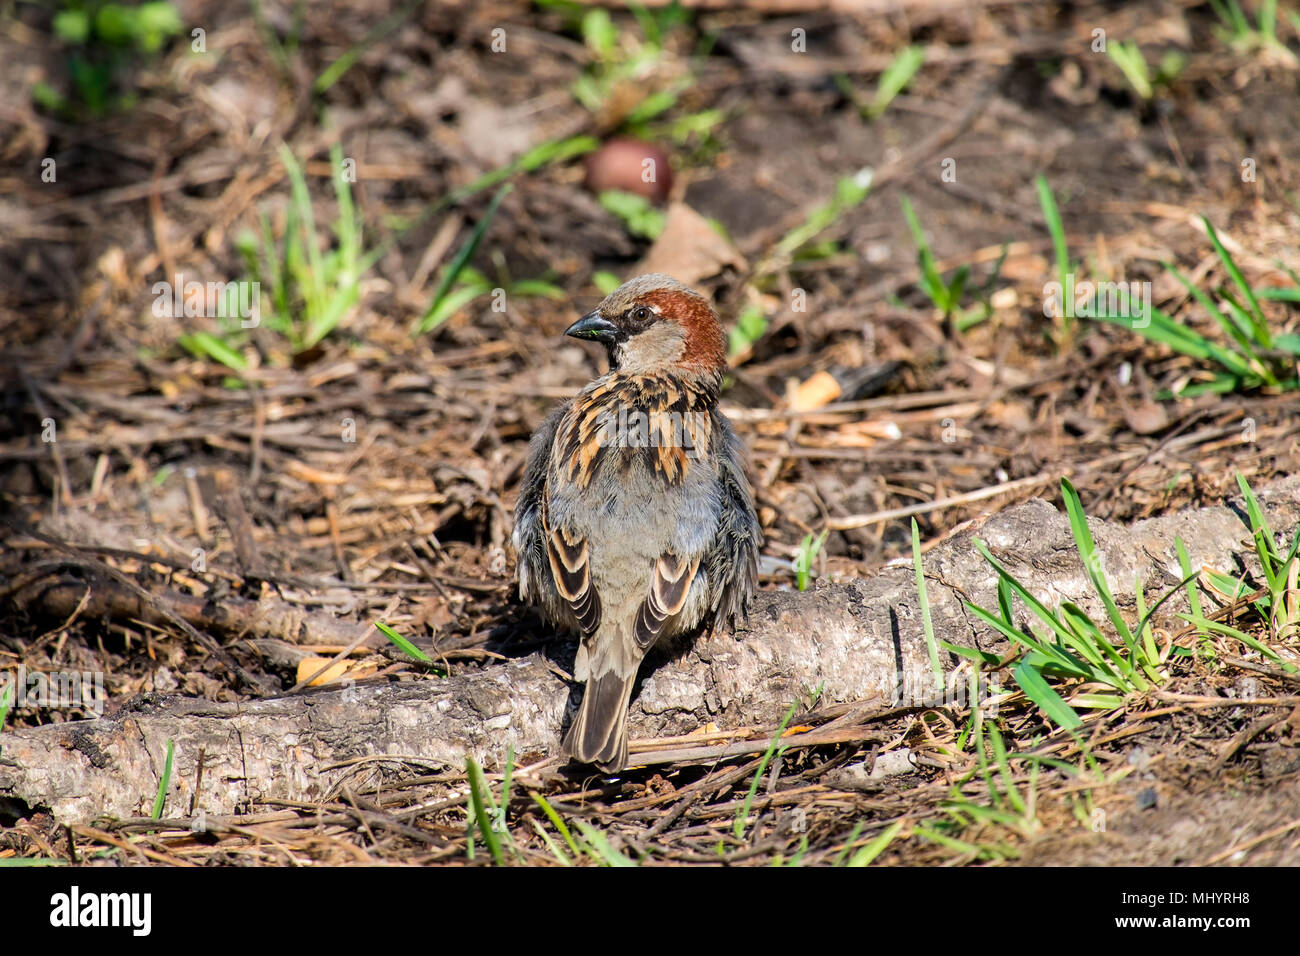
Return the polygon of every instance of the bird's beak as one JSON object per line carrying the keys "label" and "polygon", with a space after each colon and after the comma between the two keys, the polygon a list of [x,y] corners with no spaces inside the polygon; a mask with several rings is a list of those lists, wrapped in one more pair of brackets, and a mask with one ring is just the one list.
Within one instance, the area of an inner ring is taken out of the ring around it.
{"label": "bird's beak", "polygon": [[597,310],[586,315],[573,324],[565,331],[565,335],[583,339],[597,341],[608,344],[614,342],[619,331],[618,327],[608,320]]}

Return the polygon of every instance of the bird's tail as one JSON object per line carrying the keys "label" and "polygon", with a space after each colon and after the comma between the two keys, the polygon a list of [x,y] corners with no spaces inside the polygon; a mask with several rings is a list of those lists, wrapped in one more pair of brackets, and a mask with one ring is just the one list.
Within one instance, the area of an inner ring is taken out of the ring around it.
{"label": "bird's tail", "polygon": [[580,762],[594,764],[607,773],[617,773],[626,766],[628,754],[627,722],[628,704],[637,673],[634,667],[629,675],[623,676],[612,669],[592,676],[588,680],[578,713],[565,738],[563,746],[565,753]]}

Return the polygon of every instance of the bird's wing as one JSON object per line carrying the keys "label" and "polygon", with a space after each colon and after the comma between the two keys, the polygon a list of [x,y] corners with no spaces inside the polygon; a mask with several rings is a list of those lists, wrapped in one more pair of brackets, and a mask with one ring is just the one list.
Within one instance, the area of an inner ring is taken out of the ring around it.
{"label": "bird's wing", "polygon": [[691,560],[669,553],[660,557],[656,562],[649,595],[643,600],[638,611],[634,632],[638,646],[644,650],[653,644],[663,632],[667,620],[682,611],[700,564],[700,556]]}
{"label": "bird's wing", "polygon": [[740,444],[726,417],[715,411],[714,429],[718,446],[719,478],[722,490],[722,505],[717,534],[705,560],[711,589],[711,605],[719,619],[734,622],[737,618],[744,619],[756,587],[758,555],[762,540],[762,533],[755,511],[751,491],[743,469]]}
{"label": "bird's wing", "polygon": [[530,442],[523,480],[515,512],[515,525],[511,536],[518,558],[518,577],[520,597],[537,604],[554,623],[567,627],[581,626],[568,598],[560,592],[552,566],[550,537],[545,514],[545,492],[555,436],[560,423],[569,407],[569,402],[556,408],[538,429]]}
{"label": "bird's wing", "polygon": [[596,589],[592,586],[589,562],[589,548],[586,539],[570,533],[562,527],[549,530],[546,535],[546,548],[552,580],[560,596],[569,606],[583,634],[587,635],[595,632],[600,622],[601,604]]}
{"label": "bird's wing", "polygon": [[546,511],[546,485],[556,432],[569,407],[567,403],[556,408],[531,439],[511,538],[518,556],[518,578],[521,597],[539,605],[553,621],[564,626],[576,626],[584,634],[594,633],[600,619],[600,602],[590,579],[587,542],[564,529],[549,527]]}

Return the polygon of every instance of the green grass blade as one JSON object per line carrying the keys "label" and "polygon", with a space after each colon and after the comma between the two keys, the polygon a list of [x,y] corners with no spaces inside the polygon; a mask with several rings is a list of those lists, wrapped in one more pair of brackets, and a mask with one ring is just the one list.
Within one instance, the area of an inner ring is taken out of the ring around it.
{"label": "green grass blade", "polygon": [[903,821],[895,821],[886,828],[866,845],[857,851],[847,862],[847,867],[866,867],[878,857],[891,843],[903,826]]}
{"label": "green grass blade", "polygon": [[151,813],[151,818],[156,820],[161,819],[170,785],[173,769],[174,747],[174,741],[168,740],[163,771],[153,805]]}
{"label": "green grass blade", "polygon": [[915,576],[925,638],[936,687],[940,694],[944,693],[945,685],[944,670],[939,658],[935,637],[927,591],[922,567],[919,528],[914,517],[911,524],[913,560]]}
{"label": "green grass blade", "polygon": [[473,757],[466,757],[466,769],[470,784],[470,792],[469,796],[473,818],[495,864],[499,866],[504,865],[505,859],[501,844],[488,813],[488,801],[492,799],[482,769]]}
{"label": "green grass blade", "polygon": [[975,859],[984,858],[991,854],[995,856],[1000,855],[995,848],[973,844],[945,834],[934,828],[922,825],[918,825],[913,828],[914,834],[922,837]]}
{"label": "green grass blade", "polygon": [[1013,679],[1021,688],[1033,703],[1056,725],[1067,730],[1075,730],[1083,725],[1081,718],[1050,686],[1040,672],[1022,662],[1012,672]]}
{"label": "green grass blade", "polygon": [[1102,572],[1095,545],[1080,498],[1072,483],[1066,478],[1062,478],[1061,487],[1076,545],[1088,576],[1104,605],[1112,624],[1131,654],[1136,654],[1137,650],[1133,635],[1120,612]]}
{"label": "green grass blade", "polygon": [[1196,617],[1203,617],[1203,612],[1199,592],[1196,582],[1198,575],[1193,573],[1185,545],[1181,537],[1175,536],[1175,547],[1180,566],[1186,584],[1185,588],[1190,610]]}
{"label": "green grass blade", "polygon": [[808,835],[804,834],[801,838],[799,846],[795,853],[788,862],[785,862],[782,855],[778,853],[775,857],[772,864],[773,866],[796,867],[800,866],[809,849]]}
{"label": "green grass blade", "polygon": [[247,370],[247,362],[243,355],[223,340],[207,332],[196,332],[179,336],[177,342],[197,358],[214,360],[234,371],[241,372]]}
{"label": "green grass blade", "polygon": [[[1237,353],[1223,347],[1173,320],[1153,306],[1149,311],[1150,324],[1144,327],[1135,327],[1130,318],[1107,315],[1097,315],[1096,320],[1118,325],[1142,336],[1150,341],[1164,345],[1192,358],[1214,361],[1240,379],[1251,377],[1255,374],[1249,361]],[[1241,383],[1237,380],[1231,387],[1236,387]]]}
{"label": "green grass blade", "polygon": [[567,845],[575,857],[580,857],[582,852],[571,832],[558,813],[544,797],[534,792],[530,792],[530,795],[546,815]]}
{"label": "green grass blade", "polygon": [[1116,41],[1107,48],[1107,52],[1124,74],[1143,101],[1153,99],[1154,92],[1150,79],[1150,72],[1145,58],[1136,41],[1126,44],[1121,41]]}
{"label": "green grass blade", "polygon": [[1265,348],[1272,348],[1271,334],[1256,295],[1244,278],[1231,256],[1223,245],[1208,218],[1203,216],[1202,222],[1214,248],[1229,275],[1240,290],[1250,308],[1251,317],[1256,329],[1256,340]]}
{"label": "green grass blade", "polygon": [[1227,335],[1237,342],[1245,355],[1253,359],[1257,358],[1247,331],[1241,328],[1239,324],[1228,319],[1209,296],[1192,283],[1184,274],[1170,263],[1164,262],[1163,267],[1174,276],[1203,308],[1213,317]]}
{"label": "green grass blade", "polygon": [[1218,293],[1228,307],[1231,319],[1236,328],[1249,339],[1253,338],[1255,331],[1254,320],[1245,308],[1227,288],[1219,288]]}
{"label": "green grass blade", "polygon": [[415,334],[425,334],[437,326],[433,320],[440,305],[443,301],[477,249],[503,199],[514,188],[507,184],[500,188],[489,203],[484,214],[467,240],[444,272],[427,311],[415,329]]}
{"label": "green grass blade", "polygon": [[441,299],[439,303],[428,312],[423,320],[422,331],[431,331],[437,328],[453,315],[475,300],[489,293],[489,288],[476,284],[455,289]]}
{"label": "green grass blade", "polygon": [[1043,215],[1053,242],[1058,278],[1064,288],[1070,267],[1066,234],[1054,194],[1045,176],[1040,174],[1036,179],[1036,186]]}
{"label": "green grass blade", "polygon": [[1276,42],[1276,0],[1261,0],[1257,16],[1258,32],[1270,41]]}
{"label": "green grass blade", "polygon": [[1041,641],[983,608],[968,601],[964,603],[968,610],[1015,644],[1028,648],[1050,658],[1052,654],[1051,646]]}
{"label": "green grass blade", "polygon": [[422,5],[423,0],[413,0],[388,16],[368,32],[362,40],[348,49],[321,72],[313,83],[312,92],[318,96],[326,92],[354,65],[366,50],[402,25],[411,14]]}
{"label": "green grass blade", "polygon": [[411,658],[426,663],[433,663],[432,658],[386,624],[381,622],[375,622],[377,627],[390,641]]}
{"label": "green grass blade", "polygon": [[576,818],[573,823],[580,831],[594,858],[605,865],[612,867],[636,867],[638,863],[612,847],[604,833],[582,820]]}
{"label": "green grass blade", "polygon": [[[902,209],[917,251],[918,266],[921,274],[920,286],[935,307],[946,316],[956,307],[957,303],[953,298],[953,291],[943,280],[939,272],[931,249],[908,196],[904,194],[901,198]],[[959,284],[954,279],[954,287]]]}
{"label": "green grass blade", "polygon": [[1270,593],[1275,595],[1278,590],[1277,572],[1275,565],[1277,558],[1273,545],[1274,537],[1257,499],[1249,484],[1239,472],[1236,477],[1246,503],[1251,532],[1255,543],[1257,553]]}
{"label": "green grass blade", "polygon": [[539,279],[521,280],[512,284],[509,291],[513,295],[524,297],[542,297],[554,300],[561,300],[567,298],[567,293],[561,288],[549,282]]}
{"label": "green grass blade", "polygon": [[873,179],[873,172],[869,169],[863,169],[853,176],[843,177],[837,181],[834,195],[830,201],[810,212],[803,223],[790,231],[776,245],[774,255],[776,259],[788,258],[818,234],[831,226],[844,214],[861,203],[869,193]]}
{"label": "green grass blade", "polygon": [[1106,644],[1103,638],[1099,626],[1080,608],[1072,602],[1061,602],[1060,618],[1071,638],[1064,642],[1084,660],[1100,668],[1106,668],[1104,645]]}
{"label": "green grass blade", "polygon": [[301,334],[300,348],[304,350],[312,348],[333,331],[339,324],[344,316],[359,300],[360,293],[359,282],[351,281],[327,294],[325,298],[309,311],[308,320]]}
{"label": "green grass blade", "polygon": [[865,824],[861,820],[853,826],[843,849],[836,857],[832,864],[835,867],[840,867],[844,865],[852,848]]}
{"label": "green grass blade", "polygon": [[554,840],[538,820],[530,818],[530,822],[547,847],[555,858],[564,866],[572,866],[573,862],[555,842]]}
{"label": "green grass blade", "polygon": [[323,301],[325,294],[324,284],[326,273],[322,255],[319,248],[310,195],[303,172],[296,158],[286,144],[281,143],[277,151],[283,165],[290,180],[293,209],[305,235],[306,252],[309,264],[310,298],[317,303]]}
{"label": "green grass blade", "polygon": [[1268,287],[1256,290],[1256,294],[1259,299],[1269,301],[1300,302],[1300,288],[1292,287]]}
{"label": "green grass blade", "polygon": [[1094,664],[1095,671],[1091,678],[1102,680],[1125,692],[1146,689],[1145,681],[1137,674],[1131,659],[1125,659],[1103,634],[1099,626],[1080,608],[1071,602],[1063,602],[1061,612],[1062,620],[1074,636],[1068,645]]}
{"label": "green grass blade", "polygon": [[1004,621],[1009,625],[1013,625],[1013,604],[1014,596],[1010,585],[1005,577],[999,576],[998,583],[998,597],[999,611]]}
{"label": "green grass blade", "polygon": [[[1226,303],[1235,322],[1244,331],[1249,329],[1253,335],[1252,319],[1246,311],[1227,290],[1220,290],[1220,294]],[[1251,367],[1267,384],[1275,386],[1279,383],[1276,376],[1265,362],[1252,351],[1248,354],[1252,355]]]}
{"label": "green grass blade", "polygon": [[491,188],[519,172],[531,172],[550,164],[564,161],[594,151],[600,147],[600,141],[591,136],[582,135],[560,140],[550,141],[540,144],[527,152],[520,158],[498,169],[486,173],[465,186],[448,194],[443,200],[431,207],[429,215],[462,201],[485,189]]}
{"label": "green grass blade", "polygon": [[986,725],[988,729],[987,737],[994,751],[994,763],[996,767],[1008,800],[1019,814],[1026,814],[1026,805],[1014,781],[1014,776],[1011,770],[1005,742],[1000,732],[994,723],[990,722]]}
{"label": "green grass blade", "polygon": [[1113,710],[1124,706],[1125,699],[1119,696],[1088,693],[1089,694],[1076,694],[1068,701],[1071,705],[1088,709]]}
{"label": "green grass blade", "polygon": [[1095,672],[1061,648],[1038,639],[1013,626],[1009,625],[983,608],[968,602],[964,603],[968,610],[977,617],[992,627],[1013,643],[1023,646],[1038,654],[1042,660],[1073,676],[1089,679],[1095,677]]}
{"label": "green grass blade", "polygon": [[1222,623],[1191,615],[1179,613],[1178,617],[1197,627],[1231,637],[1243,643],[1267,657],[1289,673],[1300,673],[1300,668],[1280,657],[1277,653],[1254,637],[1238,629]]}
{"label": "green grass blade", "polygon": [[500,806],[504,808],[508,808],[511,797],[512,778],[514,769],[514,754],[513,745],[509,745],[507,749],[507,758],[503,777],[502,788],[502,796]]}
{"label": "green grass blade", "polygon": [[360,278],[355,272],[356,258],[361,246],[361,229],[358,222],[349,183],[344,174],[344,160],[341,143],[334,143],[330,150],[331,177],[339,213],[335,226],[335,232],[339,242],[339,251],[342,255],[344,280],[354,283]]}
{"label": "green grass blade", "polygon": [[1246,584],[1245,575],[1240,578],[1235,578],[1207,568],[1204,573],[1214,588],[1226,596],[1229,602],[1234,602],[1240,600],[1254,590]]}
{"label": "green grass blade", "polygon": [[881,75],[876,92],[866,109],[867,119],[875,119],[882,115],[894,99],[906,88],[925,61],[925,51],[917,46],[907,46],[897,53]]}
{"label": "green grass blade", "polygon": [[974,648],[970,648],[952,644],[946,641],[938,642],[946,651],[968,659],[985,666],[994,667],[1000,663],[1000,659],[997,655]]}
{"label": "green grass blade", "polygon": [[46,858],[36,857],[34,858],[8,858],[0,859],[0,868],[14,868],[68,865],[69,861],[53,858]]}
{"label": "green grass blade", "polygon": [[[1067,628],[1057,615],[1049,609],[1006,569],[989,551],[983,541],[975,538],[974,543],[977,550],[1005,580],[1010,588],[1035,615],[1055,633],[1060,641],[1067,645],[1077,641],[1077,636]],[[1069,667],[1071,661],[1074,668],[1080,670],[1080,676],[1090,676],[1080,661],[1075,660],[1062,649],[1040,642],[1033,648],[1051,657],[1060,659],[1063,666]],[[989,615],[989,623],[1013,640],[1018,640],[1005,630]]]}
{"label": "green grass blade", "polygon": [[783,733],[799,707],[799,702],[795,701],[787,711],[762,758],[752,780],[742,806],[738,808],[733,824],[733,832],[737,838],[743,838],[746,827],[748,815],[760,781],[770,761],[778,749]]}
{"label": "green grass blade", "polygon": [[1152,667],[1147,671],[1154,681],[1158,676],[1151,672],[1159,660],[1159,656],[1155,643],[1154,633],[1148,623],[1148,611],[1146,607],[1144,592],[1139,578],[1135,582],[1135,602],[1139,623],[1135,631],[1136,635],[1143,645],[1146,660]]}

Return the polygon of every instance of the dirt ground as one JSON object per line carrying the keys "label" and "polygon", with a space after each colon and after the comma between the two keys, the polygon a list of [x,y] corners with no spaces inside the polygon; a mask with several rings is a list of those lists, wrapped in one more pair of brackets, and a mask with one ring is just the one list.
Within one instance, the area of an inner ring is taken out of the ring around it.
{"label": "dirt ground", "polygon": [[[0,669],[101,671],[111,713],[148,692],[230,702],[287,692],[340,655],[356,682],[440,680],[365,624],[382,619],[454,676],[541,651],[568,669],[573,650],[515,597],[509,533],[528,437],[552,406],[605,369],[605,358],[560,333],[598,301],[604,272],[624,278],[666,261],[712,297],[728,328],[749,311],[765,323],[736,348],[724,405],[745,442],[764,534],[762,588],[797,588],[795,556],[806,536],[828,531],[809,586],[869,576],[910,552],[913,515],[926,551],[982,516],[1039,495],[1060,506],[1060,478],[1073,482],[1090,516],[1125,522],[1221,502],[1300,471],[1300,392],[1267,386],[1171,398],[1210,367],[1115,324],[1044,316],[1045,287],[1058,272],[1036,180],[1051,183],[1078,271],[1100,280],[1150,283],[1152,304],[1212,340],[1224,334],[1164,262],[1205,290],[1232,282],[1201,223],[1205,216],[1254,288],[1300,286],[1300,24],[1278,14],[1279,48],[1232,45],[1209,3],[853,2],[825,11],[796,0],[686,5],[679,20],[614,8],[611,49],[584,38],[585,6],[516,3],[223,3],[175,2],[183,32],[112,65],[110,90],[130,99],[97,113],[80,99],[48,10],[25,6],[0,24],[0,341],[4,341],[0,465]],[[1088,776],[1012,763],[1032,805],[973,819],[952,808],[953,794],[1007,810],[977,768],[959,706],[883,712],[865,738],[790,751],[774,768],[751,753],[635,769],[615,780],[525,770],[503,817],[517,861],[557,863],[537,794],[599,835],[586,841],[655,864],[833,863],[889,831],[875,864],[1275,864],[1300,862],[1300,681],[1225,637],[1198,638],[1177,618],[1156,619],[1161,641],[1199,650],[1170,664],[1163,687],[1089,719],[1090,747],[1054,751]],[[41,806],[0,805],[0,856],[164,863],[491,862],[481,836],[467,855],[466,769],[386,766],[329,805],[245,807],[247,820],[208,834],[114,819],[68,829]],[[307,344],[293,331],[158,310],[156,282],[247,279],[262,229],[277,249],[293,226],[294,186],[282,142],[303,169],[323,256],[346,245],[331,148],[356,172],[348,187],[367,261],[335,329]],[[587,189],[585,152],[518,165],[548,143],[636,136],[669,157],[668,238],[656,244]],[[260,644],[210,609],[270,595],[347,626]],[[964,309],[988,308],[985,320],[958,331],[925,294],[901,198],[908,196],[943,275],[970,266]],[[490,291],[414,335],[457,255],[485,223],[471,259]],[[1152,66],[1174,51],[1182,66],[1146,100],[1095,40],[1100,28],[1111,43],[1136,41]],[[59,603],[69,584],[96,597],[142,593],[180,612],[194,630],[86,602]],[[1054,738],[1022,697],[1002,710],[1008,746],[1019,753]],[[865,115],[894,56],[911,43],[925,62],[879,115]],[[872,187],[798,245],[785,241],[866,168]],[[82,718],[81,709],[15,708],[6,730]],[[1263,303],[1275,332],[1296,331],[1295,301]],[[869,771],[901,747],[923,758],[888,776]],[[761,770],[751,825],[738,835],[732,822]],[[1228,706],[1245,682],[1271,709]],[[238,362],[193,344],[195,332],[222,340]],[[804,406],[828,372],[836,394]]]}

